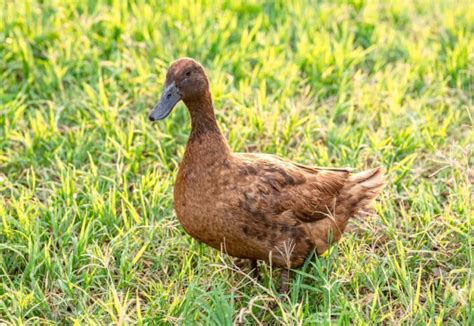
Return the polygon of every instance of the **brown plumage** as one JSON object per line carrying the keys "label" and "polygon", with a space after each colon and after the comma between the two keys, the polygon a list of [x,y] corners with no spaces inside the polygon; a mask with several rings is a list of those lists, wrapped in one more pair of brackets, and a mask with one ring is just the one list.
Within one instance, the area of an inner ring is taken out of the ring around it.
{"label": "brown plumage", "polygon": [[380,192],[384,184],[384,177],[381,169],[377,168],[354,174],[348,169],[310,167],[290,162],[269,154],[233,153],[219,129],[214,114],[208,79],[202,66],[192,59],[184,58],[173,63],[167,74],[164,92],[159,103],[149,116],[151,120],[164,119],[179,100],[183,100],[191,115],[192,130],[183,159],[180,165],[174,192],[175,208],[178,219],[188,234],[194,238],[235,257],[266,261],[286,269],[299,267],[314,249],[319,255],[326,251],[329,245],[339,240],[350,217],[363,212]]}

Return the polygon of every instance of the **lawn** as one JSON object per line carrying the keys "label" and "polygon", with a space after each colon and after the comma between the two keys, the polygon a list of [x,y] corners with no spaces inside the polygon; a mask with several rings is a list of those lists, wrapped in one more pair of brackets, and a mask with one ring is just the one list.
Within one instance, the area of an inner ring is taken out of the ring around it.
{"label": "lawn", "polygon": [[[473,249],[473,187],[474,1],[309,1],[241,2],[147,1],[25,1],[1,0],[0,11],[0,323],[67,324],[234,324],[465,324],[474,324]],[[180,226],[173,210],[172,186],[191,126],[185,106],[180,103],[167,120],[152,124],[146,117],[160,95],[167,66],[181,56],[194,57],[208,70],[218,123],[234,151],[273,153],[309,165],[353,167],[358,170],[382,165],[386,170],[388,183],[369,217],[353,219],[343,240],[321,257],[311,256],[294,279],[289,295],[278,299],[278,270],[263,265],[263,280],[258,283],[228,257],[193,240]]]}

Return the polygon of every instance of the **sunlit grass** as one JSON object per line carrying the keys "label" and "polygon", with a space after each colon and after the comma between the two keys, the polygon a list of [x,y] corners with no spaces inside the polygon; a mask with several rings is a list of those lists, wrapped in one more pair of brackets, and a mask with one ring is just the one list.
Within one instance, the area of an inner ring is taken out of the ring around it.
{"label": "sunlit grass", "polygon": [[[217,325],[266,323],[385,324],[473,324],[473,287],[472,283],[473,165],[474,5],[469,1],[339,1],[215,2],[170,1],[163,4],[141,0],[128,3],[124,1],[2,1],[0,9],[0,321],[15,324],[28,321],[39,323],[212,323]],[[190,128],[189,119],[182,103],[167,120],[151,125],[146,115],[159,96],[168,63],[181,56],[194,57],[207,67],[219,123],[234,150],[275,153],[306,164],[354,167],[358,169],[384,165],[390,182],[375,207],[375,215],[354,222],[342,242],[321,258],[312,257],[296,275],[290,295],[280,300],[274,311],[268,307],[278,296],[275,289],[278,272],[265,265],[262,283],[257,283],[227,258],[188,237],[179,225],[172,210],[172,185]]]}

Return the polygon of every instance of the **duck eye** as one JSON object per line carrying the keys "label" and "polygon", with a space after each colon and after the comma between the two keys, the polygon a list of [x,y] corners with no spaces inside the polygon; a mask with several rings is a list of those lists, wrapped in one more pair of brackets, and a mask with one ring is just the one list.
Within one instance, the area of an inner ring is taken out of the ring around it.
{"label": "duck eye", "polygon": [[186,72],[185,75],[189,77],[191,75],[192,71],[190,70]]}

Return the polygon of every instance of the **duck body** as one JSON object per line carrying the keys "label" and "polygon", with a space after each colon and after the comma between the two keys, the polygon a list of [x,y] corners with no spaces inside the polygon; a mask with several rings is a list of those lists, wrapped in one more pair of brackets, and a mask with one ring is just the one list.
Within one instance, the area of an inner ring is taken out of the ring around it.
{"label": "duck body", "polygon": [[339,239],[350,217],[359,210],[358,204],[376,194],[370,187],[359,195],[352,193],[354,187],[359,185],[356,180],[363,178],[366,186],[381,187],[381,170],[376,169],[354,178],[349,169],[329,169],[308,167],[283,160],[273,155],[231,152],[220,132],[209,131],[195,136],[191,135],[184,157],[179,169],[174,192],[175,208],[179,220],[186,232],[196,239],[235,257],[267,261],[277,266],[294,268],[301,265],[314,248],[320,254],[327,250],[328,246]]}
{"label": "duck body", "polygon": [[[165,91],[160,102],[150,116],[153,121],[154,114],[160,119],[171,111],[167,106],[166,98],[172,98],[173,94],[167,91],[175,84],[180,98],[184,101],[191,115],[192,129],[183,159],[179,167],[174,192],[174,203],[177,216],[185,231],[194,238],[235,257],[266,261],[283,268],[294,268],[302,265],[306,257],[314,250],[319,254],[325,252],[330,244],[339,240],[350,217],[362,212],[379,193],[384,185],[383,171],[378,168],[354,174],[348,169],[310,167],[287,161],[272,155],[251,153],[232,153],[216,122],[206,75],[201,66],[192,59],[181,59],[174,63],[168,72]],[[196,71],[197,77],[189,77],[187,71]],[[193,85],[185,80],[194,78]]]}

